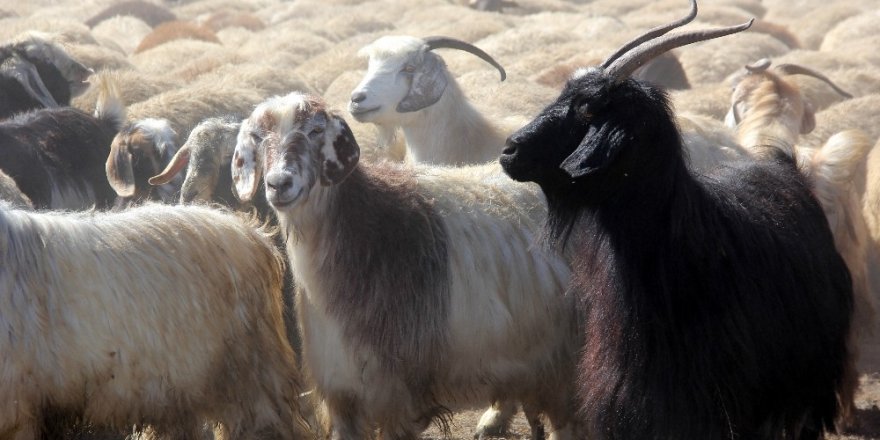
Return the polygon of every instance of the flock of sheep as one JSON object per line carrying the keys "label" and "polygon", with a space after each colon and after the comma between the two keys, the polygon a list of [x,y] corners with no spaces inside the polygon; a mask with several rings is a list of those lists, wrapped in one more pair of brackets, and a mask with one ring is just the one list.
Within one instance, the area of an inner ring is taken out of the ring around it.
{"label": "flock of sheep", "polygon": [[880,11],[871,1],[769,0],[548,0],[484,1],[302,0],[86,1],[39,0],[0,8],[0,440],[102,436],[113,438],[419,438],[432,423],[448,434],[454,412],[486,409],[468,437],[504,436],[520,408],[529,424],[529,439],[817,439],[858,428],[856,400],[861,377],[880,372],[876,311],[880,301]]}

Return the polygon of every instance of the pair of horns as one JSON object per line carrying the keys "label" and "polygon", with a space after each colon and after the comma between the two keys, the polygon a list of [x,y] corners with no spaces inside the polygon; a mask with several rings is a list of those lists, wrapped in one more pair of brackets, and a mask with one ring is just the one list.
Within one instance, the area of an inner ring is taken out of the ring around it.
{"label": "pair of horns", "polygon": [[423,39],[427,47],[428,51],[441,48],[448,48],[461,50],[472,54],[482,59],[496,68],[500,73],[502,82],[506,79],[506,73],[503,67],[487,53],[475,46],[469,43],[449,37],[441,36],[431,36]]}
{"label": "pair of horns", "polygon": [[[852,95],[843,90],[828,78],[822,74],[809,68],[794,64],[781,64],[774,66],[776,70],[785,75],[794,75],[798,74],[812,77],[824,82],[839,94],[848,99],[852,98]],[[744,67],[751,73],[761,73],[767,70],[771,64],[771,60],[764,58]]]}
{"label": "pair of horns", "polygon": [[670,31],[690,23],[697,16],[697,5],[696,0],[691,0],[691,8],[688,15],[671,23],[659,26],[652,29],[625,44],[601,64],[605,72],[617,82],[625,80],[639,67],[659,55],[673,49],[694,43],[721,37],[746,30],[752,25],[754,19],[739,25],[715,29],[701,30],[664,35]]}

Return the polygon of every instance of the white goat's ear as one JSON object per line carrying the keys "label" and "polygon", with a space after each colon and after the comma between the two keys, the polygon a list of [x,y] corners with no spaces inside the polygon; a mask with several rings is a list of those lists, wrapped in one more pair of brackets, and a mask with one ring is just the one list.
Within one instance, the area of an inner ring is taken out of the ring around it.
{"label": "white goat's ear", "polygon": [[29,95],[38,101],[46,108],[54,108],[59,106],[52,95],[47,89],[35,66],[30,62],[16,54],[0,64],[0,75],[10,77],[19,83]]}
{"label": "white goat's ear", "polygon": [[231,172],[233,183],[233,191],[236,197],[242,202],[247,202],[252,199],[258,188],[261,176],[261,170],[259,162],[259,155],[258,146],[247,131],[245,124],[243,124],[239,136],[232,158],[231,165]]}
{"label": "white goat's ear", "polygon": [[342,117],[332,113],[327,125],[328,129],[324,144],[321,148],[319,158],[321,165],[321,171],[320,180],[322,185],[328,186],[340,183],[353,171],[359,160],[359,146],[350,128]]}
{"label": "white goat's ear", "polygon": [[127,146],[118,141],[119,136],[116,137],[111,145],[111,149],[105,165],[105,170],[109,183],[119,197],[132,197],[135,193],[135,182],[132,164],[132,155]]}
{"label": "white goat's ear", "polygon": [[802,134],[807,134],[811,132],[815,129],[816,124],[814,107],[811,102],[805,101],[804,104],[804,112],[802,118],[800,132]]}
{"label": "white goat's ear", "polygon": [[448,84],[447,70],[443,61],[440,57],[432,53],[425,53],[423,57],[423,62],[419,65],[414,73],[408,94],[403,98],[397,106],[397,111],[401,113],[411,112],[420,110],[436,103],[442,96]]}

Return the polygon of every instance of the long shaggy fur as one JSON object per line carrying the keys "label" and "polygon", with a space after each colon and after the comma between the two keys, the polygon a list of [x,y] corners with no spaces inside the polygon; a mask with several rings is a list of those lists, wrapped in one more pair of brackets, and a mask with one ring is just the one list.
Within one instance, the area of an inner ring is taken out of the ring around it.
{"label": "long shaggy fur", "polygon": [[119,102],[112,83],[102,83],[96,115],[92,116],[71,107],[38,110],[20,114],[11,119],[0,122],[0,168],[14,180],[22,192],[30,198],[36,208],[69,209],[84,209],[94,206],[104,208],[112,205],[115,195],[107,180],[104,167],[113,137],[120,128],[124,110]]}
{"label": "long shaggy fur", "polygon": [[685,164],[682,141],[664,92],[630,79],[616,83],[600,69],[589,69],[571,79],[558,99],[531,123],[512,136],[501,162],[513,178],[538,182],[549,199],[549,237],[563,244],[569,230],[574,238],[568,244],[575,255],[572,288],[582,297],[586,334],[578,387],[589,432],[596,439],[817,439],[834,426],[839,411],[838,394],[852,359],[847,346],[853,299],[850,275],[835,246],[826,218],[789,151],[769,146],[761,161],[738,161],[702,174],[692,173]]}
{"label": "long shaggy fur", "polygon": [[300,388],[293,352],[285,339],[281,310],[282,260],[266,234],[239,218],[210,208],[151,205],[113,214],[27,213],[2,204],[0,208],[0,247],[4,264],[0,268],[0,320],[5,326],[0,338],[0,383],[0,437],[15,433],[15,439],[34,439],[39,433],[39,420],[58,411],[76,414],[94,425],[121,428],[150,425],[157,434],[196,439],[205,421],[219,423],[225,438],[249,438],[269,430],[289,440],[301,433],[296,399]]}
{"label": "long shaggy fur", "polygon": [[[294,93],[262,103],[242,126],[236,155],[252,135],[263,136],[262,151],[268,201],[273,203],[288,239],[288,249],[295,277],[301,289],[298,312],[304,340],[303,362],[328,408],[335,433],[343,438],[364,438],[377,427],[390,438],[412,438],[448,409],[483,405],[495,399],[515,399],[548,415],[559,436],[570,435],[571,402],[569,393],[577,329],[572,300],[563,294],[569,270],[564,260],[530,247],[545,207],[536,187],[510,183],[495,165],[459,168],[410,167],[386,163],[357,165],[342,182],[323,183],[323,159],[333,147],[337,158],[346,156],[340,146],[358,148],[341,117],[327,114],[319,100]],[[277,178],[289,172],[295,181],[283,197],[300,191],[297,201],[284,205],[275,190]],[[302,145],[302,135],[326,118],[326,134],[311,134],[312,143]]]}

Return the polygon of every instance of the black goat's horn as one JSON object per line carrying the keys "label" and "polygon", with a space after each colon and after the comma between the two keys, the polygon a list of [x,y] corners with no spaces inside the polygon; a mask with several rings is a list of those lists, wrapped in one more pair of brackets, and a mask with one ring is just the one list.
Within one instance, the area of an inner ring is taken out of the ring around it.
{"label": "black goat's horn", "polygon": [[502,82],[506,79],[506,73],[504,69],[498,62],[485,52],[472,44],[456,39],[450,37],[440,36],[432,36],[424,38],[428,51],[440,48],[449,48],[462,50],[472,54],[482,59],[496,68],[500,73]]}
{"label": "black goat's horn", "polygon": [[621,47],[603,62],[600,67],[607,69],[612,63],[627,52],[645,42],[661,36],[674,29],[685,25],[691,22],[697,16],[697,5],[696,0],[691,0],[691,9],[688,15],[680,19],[668,24],[655,27],[636,38],[630,41]]}
{"label": "black goat's horn", "polygon": [[787,75],[799,74],[813,77],[826,83],[838,93],[848,99],[853,97],[852,95],[843,90],[835,84],[828,78],[824,75],[811,69],[801,66],[793,64],[781,64],[776,66],[776,70],[777,70]]}
{"label": "black goat's horn", "polygon": [[677,33],[653,40],[636,48],[622,56],[605,69],[605,72],[617,82],[624,80],[630,76],[636,69],[646,62],[659,55],[670,50],[690,44],[721,37],[746,30],[753,24],[754,18],[749,21],[739,25],[721,28]]}

